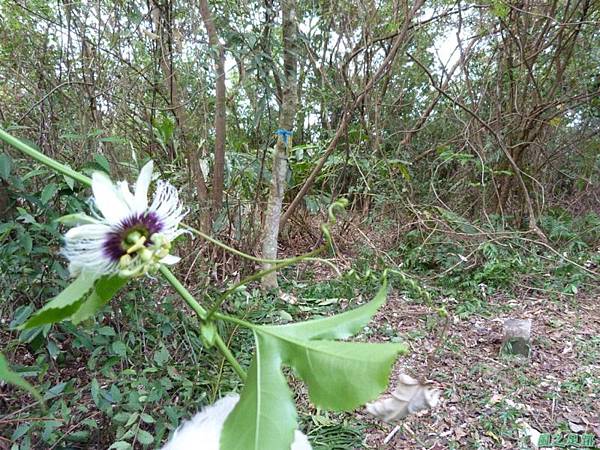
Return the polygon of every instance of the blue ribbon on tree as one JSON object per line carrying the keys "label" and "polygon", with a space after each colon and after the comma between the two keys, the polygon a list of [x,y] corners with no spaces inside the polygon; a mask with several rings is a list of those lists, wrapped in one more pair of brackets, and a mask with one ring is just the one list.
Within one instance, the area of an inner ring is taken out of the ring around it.
{"label": "blue ribbon on tree", "polygon": [[279,129],[275,131],[275,134],[281,136],[283,141],[286,146],[288,145],[288,138],[292,136],[294,134],[291,131],[283,129]]}

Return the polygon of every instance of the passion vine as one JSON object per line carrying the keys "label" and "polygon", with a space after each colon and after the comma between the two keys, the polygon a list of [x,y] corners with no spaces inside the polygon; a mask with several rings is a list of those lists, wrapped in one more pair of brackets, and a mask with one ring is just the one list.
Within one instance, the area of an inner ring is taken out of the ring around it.
{"label": "passion vine", "polygon": [[[347,338],[361,331],[386,300],[388,289],[385,274],[381,287],[373,300],[365,305],[335,316],[279,326],[252,323],[220,311],[220,306],[228,296],[240,287],[271,272],[301,261],[312,260],[332,244],[328,225],[334,222],[336,209],[345,207],[346,202],[340,199],[329,207],[329,223],[321,226],[326,243],[307,254],[283,260],[262,260],[234,249],[182,223],[186,212],[180,201],[177,189],[168,182],[157,180],[152,202],[147,201],[152,181],[153,165],[151,161],[141,169],[132,191],[126,181],[113,182],[106,174],[96,172],[90,178],[45,155],[0,129],[0,139],[42,164],[91,188],[93,196],[91,214],[82,212],[63,217],[60,222],[71,227],[65,234],[62,253],[69,261],[69,269],[74,281],[30,318],[21,328],[30,328],[66,320],[77,324],[95,315],[124,287],[131,278],[159,272],[199,318],[199,333],[206,345],[219,350],[244,382],[239,400],[224,424],[219,444],[222,450],[281,450],[290,448],[298,425],[295,406],[282,366],[291,367],[306,384],[311,401],[320,408],[346,412],[375,399],[387,387],[391,369],[398,355],[407,353],[407,346],[400,343],[371,343],[347,342]],[[252,260],[272,263],[271,267],[250,276],[223,292],[214,303],[198,301],[167,267],[180,261],[173,253],[174,240],[184,233],[193,233],[235,254]],[[215,321],[225,321],[250,329],[253,333],[256,349],[247,373],[218,334]],[[34,392],[33,387],[19,380],[0,354],[0,378]]]}

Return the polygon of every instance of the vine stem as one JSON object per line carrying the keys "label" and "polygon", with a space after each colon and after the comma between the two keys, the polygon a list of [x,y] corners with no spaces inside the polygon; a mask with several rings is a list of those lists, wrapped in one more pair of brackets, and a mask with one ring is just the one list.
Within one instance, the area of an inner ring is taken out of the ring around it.
{"label": "vine stem", "polygon": [[[203,308],[190,292],[186,289],[170,270],[162,264],[159,270],[164,277],[198,316],[202,321],[206,321],[208,317],[207,311]],[[217,332],[215,339],[215,344],[240,378],[245,382],[247,375],[231,351],[224,342],[219,334]],[[230,317],[223,314],[218,317],[223,320]],[[242,321],[246,327],[251,326],[252,324]]]}
{"label": "vine stem", "polygon": [[[90,188],[92,184],[91,178],[86,176],[55,160],[49,157],[13,136],[0,127],[0,139],[19,150],[33,159],[62,174],[82,183]],[[255,262],[276,264],[286,262],[292,263],[297,261],[298,257],[278,260],[266,259],[255,257],[233,248],[193,227],[182,223],[181,226],[185,229],[213,244],[218,246],[231,253],[241,257]],[[330,263],[325,260],[318,260],[327,264]]]}
{"label": "vine stem", "polygon": [[268,268],[255,273],[245,278],[228,289],[221,294],[209,311],[207,317],[208,321],[217,311],[228,296],[242,286],[259,279],[268,274],[277,271],[294,263],[304,260],[310,260],[314,258],[311,258],[325,250],[326,246],[322,246],[306,254],[284,260],[280,260],[280,262]]}
{"label": "vine stem", "polygon": [[60,173],[76,180],[87,186],[91,186],[92,179],[47,156],[16,138],[11,135],[1,128],[0,129],[0,139],[19,150],[28,156],[37,161]]}
{"label": "vine stem", "polygon": [[[164,277],[185,301],[192,310],[197,314],[201,321],[205,321],[209,319],[207,312],[194,297],[181,283],[169,269],[165,266],[161,265],[159,270]],[[245,382],[247,375],[231,351],[222,339],[220,335],[217,332],[215,339],[215,344],[232,367],[241,379]],[[219,317],[223,321],[231,318],[224,314],[220,314]],[[250,327],[253,325],[242,320],[244,327]]]}
{"label": "vine stem", "polygon": [[164,277],[197,315],[203,321],[207,319],[207,312],[169,269],[165,265],[161,265],[159,270]]}
{"label": "vine stem", "polygon": [[[202,323],[210,320],[213,316],[218,319],[234,323],[255,330],[255,324],[224,314],[217,312],[217,310],[228,296],[242,285],[260,278],[269,273],[302,260],[318,260],[331,265],[329,261],[313,257],[326,249],[326,244],[306,254],[291,258],[276,260],[258,258],[244,253],[229,246],[192,227],[182,224],[183,227],[206,240],[238,256],[258,262],[275,263],[273,267],[251,275],[224,292],[219,298],[208,313],[166,266],[161,265],[159,270],[165,279],[177,292],[197,315]],[[92,179],[51,158],[11,135],[4,130],[0,128],[0,139],[19,150],[26,155],[59,173],[78,181],[87,186],[92,186]],[[246,373],[222,339],[218,332],[215,338],[215,344],[242,380],[246,380]],[[334,223],[333,207],[345,205],[340,200],[329,207],[330,221]],[[326,240],[331,246],[331,239],[328,228],[323,224],[322,229]]]}
{"label": "vine stem", "polygon": [[218,333],[215,338],[215,344],[221,352],[225,358],[230,364],[241,380],[245,382],[247,377],[246,373],[237,360],[225,342],[224,342]]}
{"label": "vine stem", "polygon": [[292,264],[301,260],[316,261],[331,265],[329,260],[318,258],[311,258],[314,256],[313,252],[306,254],[290,258],[276,259],[269,259],[257,257],[248,254],[229,246],[193,227],[182,223],[181,226],[185,229],[207,241],[222,248],[231,253],[243,258],[254,262],[276,264],[284,263],[288,264]]}

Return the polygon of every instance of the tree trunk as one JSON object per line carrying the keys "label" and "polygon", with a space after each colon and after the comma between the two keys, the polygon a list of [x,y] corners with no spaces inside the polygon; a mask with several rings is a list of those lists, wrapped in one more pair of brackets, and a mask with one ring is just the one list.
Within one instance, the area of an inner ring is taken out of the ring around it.
{"label": "tree trunk", "polygon": [[225,147],[226,131],[226,97],[225,74],[225,53],[223,44],[220,42],[211,12],[207,0],[200,0],[200,12],[207,32],[212,55],[213,55],[216,78],[215,93],[215,137],[214,160],[212,187],[212,217],[214,218],[222,207],[224,186]]}
{"label": "tree trunk", "polygon": [[[279,120],[280,133],[275,148],[273,159],[272,177],[263,234],[262,251],[263,258],[276,260],[279,231],[283,200],[285,192],[285,184],[288,167],[287,160],[287,150],[291,145],[291,136],[286,135],[284,131],[291,131],[295,119],[297,104],[297,33],[296,0],[282,0],[282,20],[284,71],[284,79],[282,91],[282,99]],[[277,276],[274,272],[262,278],[262,288],[267,289],[278,289]],[[271,264],[264,263],[264,269],[270,268]]]}
{"label": "tree trunk", "polygon": [[[177,47],[174,37],[173,23],[171,15],[166,12],[161,8],[169,9],[168,1],[162,8],[156,0],[150,0],[150,15],[156,34],[155,40],[157,41],[159,63],[164,79],[165,98],[168,99],[169,105],[176,122],[183,148],[188,162],[188,166],[196,188],[196,194],[202,211],[208,203],[208,190],[206,184],[205,177],[200,168],[198,150],[191,145],[189,137],[189,128],[187,111],[185,107],[186,103],[185,89],[179,89],[174,63],[174,53]],[[210,227],[210,217],[203,216],[199,227],[205,231]],[[169,143],[170,157],[175,157],[173,145]]]}

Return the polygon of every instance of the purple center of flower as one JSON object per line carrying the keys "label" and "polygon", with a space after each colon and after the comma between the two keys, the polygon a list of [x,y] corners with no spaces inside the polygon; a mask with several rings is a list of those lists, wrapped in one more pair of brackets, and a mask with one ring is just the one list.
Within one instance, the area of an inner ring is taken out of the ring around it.
{"label": "purple center of flower", "polygon": [[146,238],[146,247],[152,243],[150,238],[153,234],[161,232],[164,226],[159,217],[153,212],[133,215],[125,219],[115,228],[107,236],[103,244],[105,255],[113,261],[118,262],[121,257],[128,252],[125,242],[130,233],[137,232]]}

